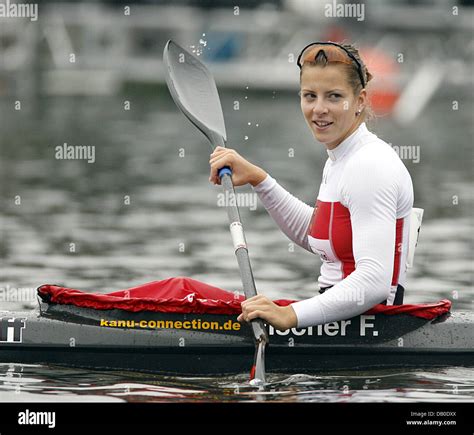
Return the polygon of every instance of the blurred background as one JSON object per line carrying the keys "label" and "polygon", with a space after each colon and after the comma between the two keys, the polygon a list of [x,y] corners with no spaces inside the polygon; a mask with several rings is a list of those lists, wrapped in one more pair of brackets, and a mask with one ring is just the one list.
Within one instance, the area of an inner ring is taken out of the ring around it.
{"label": "blurred background", "polygon": [[[41,0],[35,17],[0,16],[0,308],[34,307],[34,288],[48,282],[102,293],[172,276],[185,275],[234,291],[241,288],[224,209],[217,205],[218,188],[208,183],[209,144],[175,107],[164,84],[162,53],[166,41],[171,38],[201,57],[216,77],[227,126],[228,145],[270,172],[289,192],[314,205],[326,156],[323,145],[316,143],[305,124],[298,102],[299,71],[295,62],[301,48],[315,40],[354,41],[375,78],[369,87],[372,104],[377,116],[368,126],[381,138],[404,151],[402,157],[414,180],[415,206],[426,209],[413,269],[408,274],[406,302],[429,302],[449,297],[457,308],[472,309],[473,241],[473,32],[474,10],[472,1],[433,0],[345,2],[309,0],[133,1],[76,1],[52,2]],[[306,298],[315,294],[320,259],[289,243],[260,205],[241,208],[258,290],[272,298]],[[94,159],[60,158],[58,149],[65,147],[93,147]],[[250,187],[238,190],[252,195]]]}

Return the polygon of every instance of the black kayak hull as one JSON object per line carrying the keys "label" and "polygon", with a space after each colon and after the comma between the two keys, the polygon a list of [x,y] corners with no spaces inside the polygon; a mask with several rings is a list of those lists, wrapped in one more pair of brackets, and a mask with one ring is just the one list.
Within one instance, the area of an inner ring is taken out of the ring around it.
{"label": "black kayak hull", "polygon": [[[28,349],[2,349],[0,358],[1,362],[24,364],[46,364],[98,370],[109,370],[132,371],[188,376],[200,376],[247,373],[253,362],[254,348],[236,349],[194,348],[177,351],[176,348],[162,348],[158,349],[142,348],[127,349],[119,348],[106,349],[96,348],[78,348],[74,349],[40,347]],[[474,367],[474,357],[472,351],[440,352],[423,351],[383,349],[363,348],[345,348],[337,349],[330,347],[324,349],[318,348],[310,352],[300,349],[291,350],[267,349],[266,371],[272,373],[311,373],[347,370],[361,370],[458,366]]]}
{"label": "black kayak hull", "polygon": [[[235,316],[204,314],[175,314],[147,312],[133,313],[114,310],[92,310],[73,307],[42,304],[38,312],[18,313],[0,312],[1,324],[0,362],[67,365],[73,367],[138,371],[187,375],[212,375],[247,372],[253,361],[254,344],[250,328],[237,322]],[[458,312],[430,321],[407,315],[365,315],[344,321],[301,330],[297,329],[282,332],[269,328],[270,343],[267,349],[266,368],[268,372],[303,373],[333,370],[358,370],[392,368],[457,366],[474,366],[473,312]]]}

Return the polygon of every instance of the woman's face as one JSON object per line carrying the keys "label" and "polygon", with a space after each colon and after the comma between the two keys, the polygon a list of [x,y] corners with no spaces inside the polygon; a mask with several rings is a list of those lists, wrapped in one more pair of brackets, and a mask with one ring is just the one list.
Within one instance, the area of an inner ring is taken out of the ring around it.
{"label": "woman's face", "polygon": [[316,140],[326,145],[327,149],[334,149],[347,137],[355,131],[360,124],[360,118],[355,115],[357,111],[364,108],[366,100],[366,91],[362,90],[359,95],[355,96],[352,89],[347,81],[347,74],[339,64],[328,64],[324,66],[307,65],[303,69],[301,80],[301,108],[307,123]]}

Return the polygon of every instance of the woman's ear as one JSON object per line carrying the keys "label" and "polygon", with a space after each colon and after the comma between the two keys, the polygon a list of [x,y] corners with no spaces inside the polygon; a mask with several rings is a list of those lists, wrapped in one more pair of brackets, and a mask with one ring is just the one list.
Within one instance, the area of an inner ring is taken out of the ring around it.
{"label": "woman's ear", "polygon": [[365,88],[360,91],[357,101],[357,110],[358,112],[362,112],[367,105],[368,99],[367,92]]}

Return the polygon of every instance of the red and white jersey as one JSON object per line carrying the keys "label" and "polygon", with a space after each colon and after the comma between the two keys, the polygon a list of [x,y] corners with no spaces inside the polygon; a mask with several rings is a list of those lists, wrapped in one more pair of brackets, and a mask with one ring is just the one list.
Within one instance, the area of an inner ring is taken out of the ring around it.
{"label": "red and white jersey", "polygon": [[334,149],[329,151],[315,207],[311,207],[297,199],[284,189],[270,176],[254,188],[265,207],[286,235],[292,240],[309,251],[320,255],[322,264],[318,281],[321,288],[334,286],[329,292],[292,304],[298,318],[298,326],[303,327],[346,319],[358,315],[386,299],[388,304],[393,303],[398,284],[405,285],[410,213],[413,206],[413,188],[411,178],[405,166],[396,153],[390,146],[368,130],[363,122],[357,130]]}

